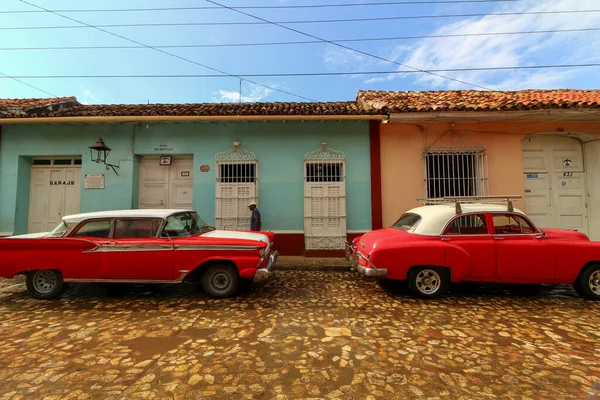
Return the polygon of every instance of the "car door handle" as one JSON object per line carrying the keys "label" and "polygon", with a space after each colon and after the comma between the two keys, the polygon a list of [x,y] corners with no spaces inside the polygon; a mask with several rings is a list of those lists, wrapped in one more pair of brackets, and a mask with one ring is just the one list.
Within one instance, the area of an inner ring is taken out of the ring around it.
{"label": "car door handle", "polygon": [[503,240],[505,239],[502,237],[494,237],[494,240],[500,240],[498,241]]}
{"label": "car door handle", "polygon": [[451,238],[443,237],[440,239],[443,241],[451,241]]}

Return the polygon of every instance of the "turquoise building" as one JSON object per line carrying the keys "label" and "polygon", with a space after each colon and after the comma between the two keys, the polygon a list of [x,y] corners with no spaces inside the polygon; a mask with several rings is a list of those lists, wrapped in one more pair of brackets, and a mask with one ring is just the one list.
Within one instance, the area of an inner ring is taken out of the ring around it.
{"label": "turquoise building", "polygon": [[[374,228],[373,207],[372,157],[378,157],[378,116],[365,113],[354,103],[306,103],[94,106],[80,105],[73,98],[33,101],[34,105],[8,107],[0,101],[0,233],[6,235],[52,230],[64,215],[101,210],[143,208],[194,208],[208,224],[221,229],[249,229],[249,202],[257,202],[263,220],[262,229],[277,233],[277,246],[284,255],[339,253],[346,239]],[[94,162],[96,153],[89,149],[100,139],[110,150],[104,162]]]}

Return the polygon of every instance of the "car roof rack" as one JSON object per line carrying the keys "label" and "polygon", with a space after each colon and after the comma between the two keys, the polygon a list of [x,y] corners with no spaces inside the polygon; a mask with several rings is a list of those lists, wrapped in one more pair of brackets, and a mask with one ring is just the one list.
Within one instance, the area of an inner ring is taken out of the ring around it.
{"label": "car roof rack", "polygon": [[514,212],[513,200],[517,199],[521,199],[522,196],[518,195],[497,195],[492,196],[468,196],[454,197],[432,198],[419,198],[416,200],[426,205],[455,203],[456,210],[456,214],[462,214],[461,204],[478,203],[488,204],[507,203],[507,212]]}

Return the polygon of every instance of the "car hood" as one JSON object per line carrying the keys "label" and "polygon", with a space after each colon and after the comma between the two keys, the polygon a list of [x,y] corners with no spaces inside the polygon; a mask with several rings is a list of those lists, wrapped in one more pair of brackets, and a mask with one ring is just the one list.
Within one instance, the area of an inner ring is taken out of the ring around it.
{"label": "car hood", "polygon": [[589,241],[589,238],[584,233],[576,231],[565,229],[545,228],[540,230],[545,234],[547,239],[580,240],[585,240]]}
{"label": "car hood", "polygon": [[50,233],[48,232],[44,232],[40,233],[30,233],[28,234],[14,235],[7,238],[20,238],[24,239],[31,238],[37,238],[44,237]]}
{"label": "car hood", "polygon": [[237,231],[219,230],[215,230],[202,234],[203,237],[219,238],[228,239],[240,239],[260,241],[268,244],[270,241],[269,237],[266,234],[254,232]]}

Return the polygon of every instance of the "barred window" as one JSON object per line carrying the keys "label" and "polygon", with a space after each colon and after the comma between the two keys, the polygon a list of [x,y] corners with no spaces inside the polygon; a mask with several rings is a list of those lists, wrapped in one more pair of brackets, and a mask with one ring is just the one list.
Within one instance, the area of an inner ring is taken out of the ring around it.
{"label": "barred window", "polygon": [[456,197],[483,196],[487,194],[487,162],[485,149],[453,149],[427,150],[425,153],[425,168],[426,172],[425,185],[426,197],[429,199],[435,199],[447,197]]}
{"label": "barred window", "polygon": [[256,162],[251,163],[219,163],[219,173],[217,179],[222,183],[241,183],[256,182]]}

